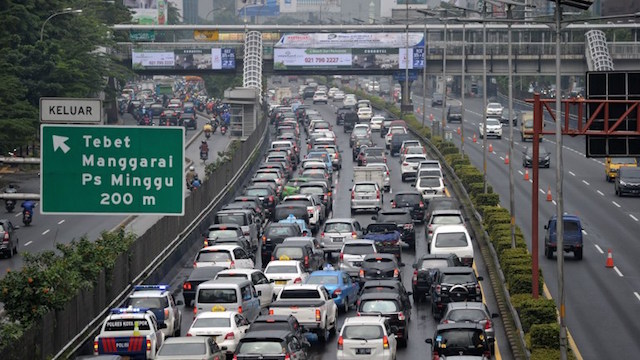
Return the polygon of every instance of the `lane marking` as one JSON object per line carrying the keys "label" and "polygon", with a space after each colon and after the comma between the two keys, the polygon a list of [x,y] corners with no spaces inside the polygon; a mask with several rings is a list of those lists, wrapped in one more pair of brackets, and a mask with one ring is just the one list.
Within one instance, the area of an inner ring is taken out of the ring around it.
{"label": "lane marking", "polygon": [[595,248],[602,254],[604,254],[604,252],[600,247],[599,245],[595,244],[594,243]]}
{"label": "lane marking", "polygon": [[633,220],[638,221],[638,217],[637,219],[634,215],[630,214],[629,215]]}
{"label": "lane marking", "polygon": [[588,182],[584,180],[581,181],[585,184],[585,185],[590,186],[589,182]]}
{"label": "lane marking", "polygon": [[546,193],[543,189],[539,189],[542,194],[546,194]]}
{"label": "lane marking", "polygon": [[15,217],[19,217],[21,214],[22,213],[19,213],[15,214]]}
{"label": "lane marking", "polygon": [[58,222],[59,225],[65,222],[65,219],[62,219],[62,220]]}
{"label": "lane marking", "polygon": [[617,267],[618,266],[614,266],[614,268],[613,268],[620,277],[624,277],[624,276]]}
{"label": "lane marking", "polygon": [[614,201],[611,202],[617,207],[620,208],[621,206],[617,203]]}
{"label": "lane marking", "polygon": [[555,200],[552,200],[552,204],[554,205],[558,205],[557,204]]}
{"label": "lane marking", "polygon": [[500,156],[500,159],[502,160],[506,159],[504,157]]}
{"label": "lane marking", "polygon": [[604,192],[603,194],[600,190],[597,190],[597,193],[602,196],[604,196]]}
{"label": "lane marking", "polygon": [[588,235],[586,231],[584,230],[582,230],[582,234],[584,235]]}
{"label": "lane marking", "polygon": [[28,241],[28,242],[24,244],[24,246],[28,246],[34,241]]}
{"label": "lane marking", "polygon": [[634,292],[634,294],[639,301],[640,301],[640,294],[638,292]]}
{"label": "lane marking", "polygon": [[575,173],[574,173],[571,171],[569,171],[569,174],[573,176],[576,176]]}
{"label": "lane marking", "polygon": [[49,231],[50,233],[50,230],[48,229],[42,233],[42,235],[46,235]]}

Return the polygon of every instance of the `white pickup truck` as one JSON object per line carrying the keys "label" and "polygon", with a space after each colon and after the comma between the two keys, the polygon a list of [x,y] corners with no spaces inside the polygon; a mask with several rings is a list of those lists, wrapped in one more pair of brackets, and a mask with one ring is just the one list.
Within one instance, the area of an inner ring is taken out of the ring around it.
{"label": "white pickup truck", "polygon": [[384,180],[386,172],[379,167],[356,166],[354,168],[353,181],[354,183],[363,182],[376,182],[380,189],[386,189],[385,182]]}
{"label": "white pickup truck", "polygon": [[320,341],[327,341],[331,334],[336,332],[338,309],[333,299],[323,285],[315,285],[298,284],[285,286],[279,294],[276,300],[269,307],[269,315],[294,315],[298,322],[306,331],[316,333]]}

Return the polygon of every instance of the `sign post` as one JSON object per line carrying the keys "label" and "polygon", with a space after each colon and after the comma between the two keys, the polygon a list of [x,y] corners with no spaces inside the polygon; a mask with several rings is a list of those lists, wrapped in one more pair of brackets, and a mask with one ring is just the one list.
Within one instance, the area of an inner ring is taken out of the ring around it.
{"label": "sign post", "polygon": [[96,124],[101,123],[102,117],[102,103],[100,99],[70,98],[48,98],[44,97],[40,99],[40,113],[41,121],[47,123],[92,123]]}
{"label": "sign post", "polygon": [[184,127],[155,128],[126,126],[119,127],[109,126],[50,125],[44,123],[41,127],[41,210],[43,214],[127,214],[183,215],[185,182],[184,169]]}

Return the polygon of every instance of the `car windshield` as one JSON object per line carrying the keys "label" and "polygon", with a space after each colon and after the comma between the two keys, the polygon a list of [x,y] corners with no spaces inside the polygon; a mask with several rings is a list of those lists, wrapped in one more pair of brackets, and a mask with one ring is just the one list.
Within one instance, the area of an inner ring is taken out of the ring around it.
{"label": "car windshield", "polygon": [[[424,152],[422,148],[423,147],[414,146],[410,146],[412,147],[408,147],[406,151],[406,154],[423,154]],[[418,157],[414,157],[414,159],[421,159]]]}
{"label": "car windshield", "polygon": [[325,285],[326,284],[338,284],[338,278],[337,276],[325,275],[314,275],[309,277],[306,283],[309,284]]}
{"label": "car windshield", "polygon": [[440,178],[432,177],[421,177],[419,180],[419,187],[439,187],[440,185]]}
{"label": "car windshield", "polygon": [[158,355],[163,356],[202,356],[206,354],[206,345],[203,341],[202,343],[166,343],[159,349]]}
{"label": "car windshield", "polygon": [[398,224],[401,224],[412,223],[412,219],[410,214],[408,212],[405,212],[401,213],[384,213],[380,214],[379,221],[384,222],[394,222]]}
{"label": "car windshield", "polygon": [[395,201],[398,203],[419,203],[421,200],[421,195],[419,194],[403,194],[399,195],[396,195]]}
{"label": "car windshield", "polygon": [[419,163],[419,162],[424,160],[424,157],[407,157],[405,160],[405,162],[413,164]]}
{"label": "car windshield", "polygon": [[127,299],[124,307],[144,308],[155,309],[159,309],[169,307],[168,301],[166,297],[131,297]]}
{"label": "car windshield", "polygon": [[436,338],[436,346],[438,349],[438,354],[447,356],[452,355],[460,355],[461,349],[465,355],[480,355],[485,351],[484,346],[484,332],[479,329],[450,329],[450,330],[438,332]]}
{"label": "car windshield", "polygon": [[374,245],[370,244],[345,244],[342,250],[342,253],[352,255],[363,255],[375,253]]}
{"label": "car windshield", "polygon": [[441,177],[441,173],[439,169],[437,168],[426,168],[425,170],[424,166],[420,171],[420,177],[422,178],[426,178],[428,177],[433,178],[437,178]]}
{"label": "car windshield", "polygon": [[265,235],[266,237],[279,236],[285,235],[286,236],[295,234],[295,230],[291,227],[287,226],[271,226],[273,227],[268,227],[266,231],[265,230]]}
{"label": "car windshield", "polygon": [[426,259],[421,262],[420,267],[421,270],[426,270],[440,268],[448,267],[449,265],[448,261],[445,259]]}
{"label": "car windshield", "polygon": [[457,322],[477,322],[487,320],[487,317],[484,311],[477,309],[457,309],[450,311],[446,317],[447,320]]}
{"label": "car windshield", "polygon": [[454,214],[446,214],[441,215],[433,215],[432,218],[431,222],[432,224],[441,225],[454,225],[461,224],[463,223],[462,219],[460,215]]}
{"label": "car windshield", "polygon": [[474,282],[474,279],[471,273],[467,273],[465,274],[443,274],[441,278],[441,283],[450,284],[465,284]]}
{"label": "car windshield", "polygon": [[199,287],[199,290],[197,300],[198,303],[237,303],[237,295],[235,289],[211,289],[203,288],[205,289]]}
{"label": "car windshield", "polygon": [[329,223],[326,223],[324,231],[326,233],[335,233],[350,232],[352,231],[352,227],[351,223],[346,223],[333,222]]}
{"label": "car windshield", "polygon": [[376,186],[373,184],[356,184],[354,188],[354,191],[357,192],[375,192],[376,190]]}
{"label": "car windshield", "polygon": [[312,194],[317,195],[324,194],[324,189],[321,187],[301,187],[300,190],[300,194]]}
{"label": "car windshield", "polygon": [[209,231],[208,238],[229,238],[238,236],[238,233],[234,230],[211,230],[213,231]]}
{"label": "car windshield", "polygon": [[486,122],[487,126],[501,126],[501,124],[499,120],[493,119],[487,119]]}
{"label": "car windshield", "polygon": [[265,274],[297,274],[298,270],[296,266],[292,265],[275,265],[271,266],[267,266],[265,270]]}
{"label": "car windshield", "polygon": [[360,312],[366,313],[371,312],[391,313],[398,312],[398,306],[395,301],[389,300],[366,300],[362,302]]}
{"label": "car windshield", "polygon": [[279,247],[273,254],[274,258],[278,259],[281,257],[286,257],[290,259],[301,259],[304,257],[304,253],[301,247]]}
{"label": "car windshield", "polygon": [[401,127],[396,127],[398,128],[391,128],[389,131],[389,133],[394,134],[402,134],[406,133],[406,129],[405,129]]}
{"label": "car windshield", "polygon": [[259,341],[242,342],[239,344],[239,348],[236,350],[236,354],[282,354],[285,348],[280,341],[258,340]]}
{"label": "car windshield", "polygon": [[441,233],[436,235],[435,246],[440,248],[457,247],[464,247],[468,245],[467,241],[466,234],[462,232],[458,232],[456,233]]}
{"label": "car windshield", "polygon": [[384,333],[382,327],[379,325],[353,325],[351,326],[345,326],[341,334],[344,339],[370,340],[375,339],[379,339],[383,337]]}
{"label": "car windshield", "polygon": [[244,214],[222,214],[218,213],[216,217],[217,219],[217,223],[224,223],[242,225],[247,225],[246,220],[246,218]]}
{"label": "car windshield", "polygon": [[394,260],[390,258],[384,257],[371,257],[367,259],[365,259],[365,262],[370,263],[392,263]]}
{"label": "car windshield", "polygon": [[196,319],[191,327],[198,328],[227,328],[231,327],[229,318],[196,318]]}
{"label": "car windshield", "polygon": [[384,154],[384,149],[378,148],[368,148],[364,151],[367,156],[383,156]]}
{"label": "car windshield", "polygon": [[368,128],[366,127],[355,127],[353,131],[353,134],[356,135],[363,135],[367,134],[368,130]]}
{"label": "car windshield", "polygon": [[313,289],[289,289],[281,292],[279,298],[282,299],[321,299],[321,294],[319,290]]}
{"label": "car windshield", "polygon": [[231,257],[230,252],[217,250],[218,251],[201,251],[198,255],[196,262],[226,262],[231,261]]}

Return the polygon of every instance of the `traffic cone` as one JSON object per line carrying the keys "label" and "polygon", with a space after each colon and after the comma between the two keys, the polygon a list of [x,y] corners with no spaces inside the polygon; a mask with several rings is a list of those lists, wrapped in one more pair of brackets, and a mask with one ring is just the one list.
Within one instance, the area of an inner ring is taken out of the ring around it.
{"label": "traffic cone", "polygon": [[489,143],[488,150],[490,153],[493,153],[493,147],[491,143]]}
{"label": "traffic cone", "polygon": [[461,129],[459,126],[457,129],[457,134],[460,135],[461,133]]}
{"label": "traffic cone", "polygon": [[526,170],[525,168],[524,179],[525,181],[529,181],[530,179],[529,173],[527,168]]}
{"label": "traffic cone", "polygon": [[510,160],[509,161],[509,156],[507,153],[505,157],[504,163],[508,165]]}
{"label": "traffic cone", "polygon": [[546,201],[551,202],[552,200],[552,195],[551,190],[549,185],[547,193]]}
{"label": "traffic cone", "polygon": [[429,118],[429,120],[433,122],[434,121],[434,117],[432,113],[430,113]]}
{"label": "traffic cone", "polygon": [[608,251],[606,263],[606,268],[613,268],[614,266],[614,264],[612,254],[612,250],[610,249],[608,249]]}
{"label": "traffic cone", "polygon": [[473,142],[476,143],[477,142],[477,138],[475,132],[473,135]]}

